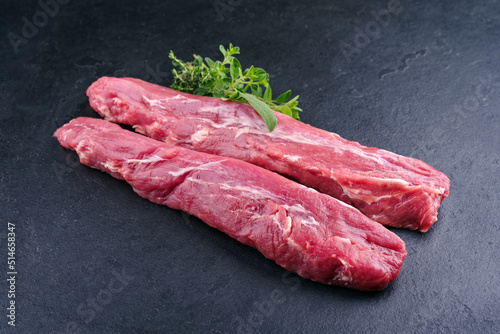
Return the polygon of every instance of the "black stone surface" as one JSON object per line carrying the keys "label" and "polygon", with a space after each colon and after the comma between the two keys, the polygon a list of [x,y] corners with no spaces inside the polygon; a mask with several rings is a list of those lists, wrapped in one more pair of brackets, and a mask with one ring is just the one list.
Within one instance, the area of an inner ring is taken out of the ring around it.
{"label": "black stone surface", "polygon": [[[0,209],[0,333],[500,333],[499,199],[500,144],[500,3],[496,0],[458,1],[229,1],[130,1],[8,0],[0,4]],[[357,141],[421,159],[446,173],[451,179],[451,196],[442,203],[438,221],[428,233],[394,230],[407,244],[408,256],[399,278],[382,293],[365,293],[317,284],[287,272],[252,249],[242,245],[187,214],[153,204],[137,196],[126,183],[79,164],[74,153],[60,147],[51,134],[60,126],[77,116],[98,116],[90,107],[84,91],[99,76],[131,76],[166,85],[171,81],[168,51],[173,49],[180,58],[190,60],[192,53],[218,58],[218,45],[231,43],[241,47],[240,60],[245,68],[253,64],[269,70],[274,93],[290,90],[301,97],[302,121]],[[7,223],[15,223],[16,245],[16,327],[8,324]]]}

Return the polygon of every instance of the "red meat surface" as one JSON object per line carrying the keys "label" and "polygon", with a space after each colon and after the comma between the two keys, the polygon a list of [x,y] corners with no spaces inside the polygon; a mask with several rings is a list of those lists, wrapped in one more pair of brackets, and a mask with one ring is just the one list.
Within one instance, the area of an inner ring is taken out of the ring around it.
{"label": "red meat surface", "polygon": [[437,219],[438,209],[442,201],[449,193],[449,180],[446,175],[417,159],[403,156],[377,148],[363,146],[356,142],[346,140],[336,134],[313,127],[276,112],[278,123],[273,133],[268,131],[264,122],[251,106],[241,103],[183,93],[137,79],[103,77],[91,85],[87,91],[91,106],[107,120],[134,126],[135,130],[152,138],[201,152],[240,159],[279,173],[355,207],[368,217],[385,225],[419,230],[425,233]]}
{"label": "red meat surface", "polygon": [[199,218],[206,223],[245,244],[256,248],[266,257],[273,260],[279,265],[306,278],[323,283],[370,291],[383,289],[398,276],[406,255],[405,244],[398,236],[362,214],[356,209],[334,198],[297,183],[278,174],[241,160],[202,153],[161,142],[124,129],[115,124],[99,119],[80,117],[59,128],[55,134],[61,145],[77,152],[83,164],[106,172],[129,183],[137,194],[155,203],[182,210]]}

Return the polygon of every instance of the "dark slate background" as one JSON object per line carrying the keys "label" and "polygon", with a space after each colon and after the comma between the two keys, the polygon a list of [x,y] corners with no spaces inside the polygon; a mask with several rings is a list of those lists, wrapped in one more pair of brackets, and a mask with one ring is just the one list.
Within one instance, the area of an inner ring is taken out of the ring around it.
{"label": "dark slate background", "polygon": [[[235,1],[131,1],[7,0],[0,5],[0,251],[0,279],[0,333],[476,333],[500,333],[499,199],[500,144],[500,3],[496,0],[458,1]],[[301,96],[302,121],[370,146],[375,146],[424,160],[451,178],[451,196],[442,203],[438,221],[428,233],[394,230],[407,244],[408,256],[399,278],[382,293],[365,293],[317,284],[286,272],[256,251],[237,242],[188,215],[141,199],[123,182],[79,164],[74,153],[60,147],[51,134],[60,126],[77,116],[98,116],[88,105],[85,89],[100,76],[130,76],[169,86],[171,65],[166,55],[172,48],[181,59],[190,60],[193,53],[219,58],[218,45],[231,43],[241,47],[240,62],[246,67],[254,64],[270,71],[274,93],[290,89]],[[16,224],[16,328],[7,325],[7,222]],[[393,10],[389,18],[384,12],[388,7]]]}

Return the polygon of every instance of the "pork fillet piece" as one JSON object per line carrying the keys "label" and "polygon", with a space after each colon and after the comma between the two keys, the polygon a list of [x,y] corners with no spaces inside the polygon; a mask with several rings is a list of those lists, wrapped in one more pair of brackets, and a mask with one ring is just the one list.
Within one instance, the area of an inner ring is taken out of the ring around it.
{"label": "pork fillet piece", "polygon": [[370,291],[382,290],[398,276],[406,255],[405,244],[397,235],[363,215],[356,209],[334,198],[299,184],[280,175],[244,161],[202,153],[158,141],[121,128],[117,125],[100,119],[82,117],[74,120],[58,129],[55,134],[62,146],[76,151],[85,165],[102,170],[129,183],[137,194],[153,202],[187,212],[243,243],[256,248],[266,257],[273,260],[281,266],[306,278],[323,283]]}
{"label": "pork fillet piece", "polygon": [[134,126],[135,130],[152,138],[201,152],[240,159],[284,175],[357,208],[368,217],[388,226],[425,231],[437,220],[438,209],[442,201],[449,193],[449,180],[446,175],[421,161],[376,148],[363,146],[356,142],[346,140],[336,134],[313,127],[276,112],[278,123],[274,131],[269,133],[264,122],[250,105],[184,93],[137,79],[102,77],[88,88],[87,93],[91,106],[107,120]]}

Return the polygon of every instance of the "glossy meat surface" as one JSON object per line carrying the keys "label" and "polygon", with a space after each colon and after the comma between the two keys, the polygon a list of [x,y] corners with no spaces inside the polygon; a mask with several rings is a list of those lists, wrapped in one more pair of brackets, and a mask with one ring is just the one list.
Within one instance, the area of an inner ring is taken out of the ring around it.
{"label": "glossy meat surface", "polygon": [[99,119],[80,117],[59,128],[55,134],[62,146],[76,151],[85,165],[102,170],[129,183],[137,194],[153,202],[187,212],[243,243],[256,248],[265,256],[283,267],[304,277],[323,283],[370,291],[383,289],[398,276],[406,255],[405,244],[398,236],[362,214],[356,209],[334,198],[299,184],[273,172],[243,161],[198,152],[161,142],[124,129],[115,124]]}

